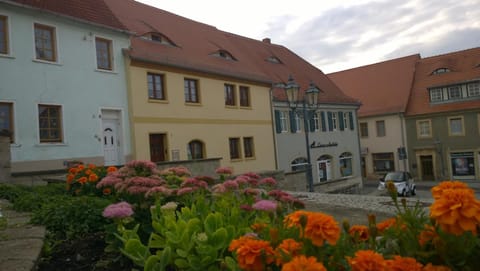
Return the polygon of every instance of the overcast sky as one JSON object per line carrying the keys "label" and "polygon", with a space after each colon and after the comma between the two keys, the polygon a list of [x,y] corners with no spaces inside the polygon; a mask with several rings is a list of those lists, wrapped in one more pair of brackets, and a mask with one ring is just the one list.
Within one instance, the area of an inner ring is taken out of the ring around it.
{"label": "overcast sky", "polygon": [[418,53],[423,57],[441,54],[480,46],[480,0],[380,0],[376,1],[364,0],[300,0],[293,1],[277,0],[155,0],[141,0],[139,1],[193,20],[212,25],[221,30],[260,40],[266,37],[270,38],[273,43],[285,46],[326,73],[338,71]]}

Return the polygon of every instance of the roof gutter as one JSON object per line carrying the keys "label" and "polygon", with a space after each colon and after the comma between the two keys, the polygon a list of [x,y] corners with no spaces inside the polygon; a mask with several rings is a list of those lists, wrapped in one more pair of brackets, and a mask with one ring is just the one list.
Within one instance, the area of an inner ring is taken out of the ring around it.
{"label": "roof gutter", "polygon": [[86,20],[75,17],[52,11],[35,7],[29,5],[21,4],[16,2],[5,0],[0,0],[0,3],[3,3],[12,6],[14,6],[27,9],[34,11],[39,11],[51,14],[57,16],[61,17],[77,22],[103,28],[108,29],[112,31],[118,32],[129,35],[134,35],[135,33],[125,29],[122,29],[113,27],[98,23],[96,23]]}

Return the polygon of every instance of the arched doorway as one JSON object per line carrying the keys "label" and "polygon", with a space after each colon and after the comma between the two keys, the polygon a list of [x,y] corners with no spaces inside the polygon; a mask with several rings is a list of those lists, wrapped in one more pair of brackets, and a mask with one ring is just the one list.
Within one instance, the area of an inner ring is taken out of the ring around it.
{"label": "arched doorway", "polygon": [[332,156],[328,155],[322,155],[317,159],[318,179],[320,182],[332,180],[333,176],[332,175],[332,167],[331,163],[332,159]]}

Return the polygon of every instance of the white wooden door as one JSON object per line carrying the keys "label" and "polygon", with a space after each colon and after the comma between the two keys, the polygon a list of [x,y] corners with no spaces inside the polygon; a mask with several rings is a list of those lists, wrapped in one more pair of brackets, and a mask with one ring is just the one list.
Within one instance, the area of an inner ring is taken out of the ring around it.
{"label": "white wooden door", "polygon": [[104,152],[104,163],[106,166],[115,165],[119,165],[119,150],[120,144],[118,136],[118,128],[119,124],[118,120],[105,119],[102,121],[103,125],[103,135],[102,139]]}

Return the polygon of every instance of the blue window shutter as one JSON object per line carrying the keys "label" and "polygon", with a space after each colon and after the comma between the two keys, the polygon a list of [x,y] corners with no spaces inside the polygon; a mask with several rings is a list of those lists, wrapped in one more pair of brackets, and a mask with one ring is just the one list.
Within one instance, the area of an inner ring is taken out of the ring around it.
{"label": "blue window shutter", "polygon": [[323,111],[321,111],[321,121],[322,131],[324,132],[326,131],[326,127],[325,112]]}
{"label": "blue window shutter", "polygon": [[297,130],[295,118],[295,112],[293,111],[289,111],[289,115],[291,132],[295,133]]}
{"label": "blue window shutter", "polygon": [[354,130],[354,123],[353,114],[354,113],[350,112],[349,113],[350,129],[353,130]]}
{"label": "blue window shutter", "polygon": [[333,131],[333,125],[332,112],[328,111],[327,113],[328,123],[328,131]]}
{"label": "blue window shutter", "polygon": [[341,111],[339,111],[338,114],[340,131],[343,131],[344,129],[344,121],[343,116],[344,118],[344,113]]}
{"label": "blue window shutter", "polygon": [[281,133],[282,131],[280,116],[280,111],[278,110],[273,111],[275,112],[275,119],[276,129],[276,133]]}

